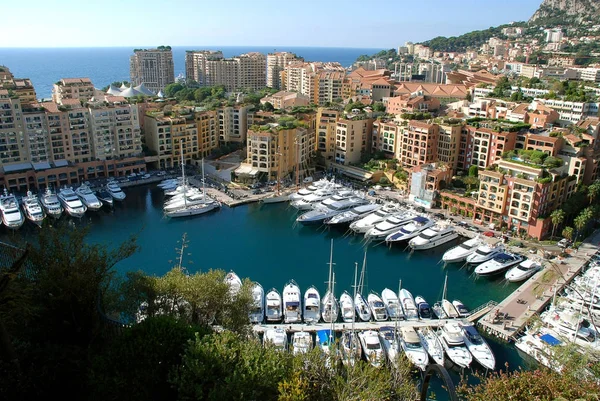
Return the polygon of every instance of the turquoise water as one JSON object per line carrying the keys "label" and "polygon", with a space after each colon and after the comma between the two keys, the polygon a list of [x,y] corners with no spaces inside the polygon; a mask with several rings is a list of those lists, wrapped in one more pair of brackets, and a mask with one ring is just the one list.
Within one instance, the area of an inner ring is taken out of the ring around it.
{"label": "turquoise water", "polygon": [[[162,217],[163,192],[154,185],[126,189],[127,197],[123,203],[117,203],[113,211],[103,210],[98,213],[88,213],[79,224],[91,224],[89,241],[113,246],[133,234],[137,234],[141,251],[116,266],[120,272],[139,270],[158,275],[164,274],[172,267],[182,235],[186,232],[189,243],[183,263],[190,272],[212,269],[234,270],[241,278],[247,277],[262,284],[266,291],[274,286],[281,291],[288,280],[295,279],[302,290],[313,284],[324,293],[328,274],[330,240],[334,240],[333,260],[336,277],[336,294],[352,289],[355,261],[361,266],[365,249],[361,237],[345,235],[344,230],[329,230],[317,227],[294,225],[296,211],[285,204],[260,205],[254,204],[232,208],[224,207],[217,212],[188,219],[167,220]],[[453,264],[445,268],[439,261],[444,251],[459,241],[447,246],[411,254],[400,247],[389,249],[384,245],[368,246],[365,293],[371,290],[380,292],[386,287],[397,290],[399,282],[414,295],[423,295],[431,304],[441,297],[445,274],[448,274],[447,299],[459,299],[469,308],[474,308],[490,300],[500,301],[517,287],[513,284],[506,286],[501,280],[477,279],[469,271]],[[506,361],[513,369],[523,364],[514,348],[490,340],[496,356],[498,368],[503,368]],[[15,235],[25,235],[37,228],[29,222]]]}

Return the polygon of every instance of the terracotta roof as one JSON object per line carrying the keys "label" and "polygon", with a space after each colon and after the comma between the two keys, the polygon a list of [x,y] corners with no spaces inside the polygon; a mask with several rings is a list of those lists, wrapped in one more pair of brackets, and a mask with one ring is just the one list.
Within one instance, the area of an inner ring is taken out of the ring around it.
{"label": "terracotta roof", "polygon": [[579,128],[587,129],[591,126],[596,126],[600,123],[600,119],[597,117],[588,117],[584,119],[577,122],[576,125]]}
{"label": "terracotta roof", "polygon": [[92,83],[90,79],[91,78],[64,78],[60,80],[64,83],[62,84],[76,84],[81,83],[90,84]]}
{"label": "terracotta roof", "polygon": [[409,127],[412,126],[418,127],[429,128],[433,125],[419,120],[410,120],[409,125]]}
{"label": "terracotta roof", "polygon": [[569,134],[564,136],[564,139],[572,145],[576,143],[581,141],[581,138],[578,137],[572,134]]}
{"label": "terracotta roof", "polygon": [[436,97],[466,97],[468,91],[466,85],[425,83],[420,83],[402,82],[397,84],[394,90],[394,95],[396,96],[404,94],[411,94],[422,90],[423,95],[428,95]]}
{"label": "terracotta roof", "polygon": [[58,108],[58,104],[54,102],[44,102],[40,105],[44,108],[49,112],[52,113],[57,113],[59,112]]}
{"label": "terracotta roof", "polygon": [[540,135],[528,133],[527,135],[528,139],[531,138],[532,140],[536,140],[550,142],[554,143],[558,141],[559,139],[559,137],[553,137],[544,135]]}
{"label": "terracotta roof", "polygon": [[521,103],[511,110],[512,115],[513,114],[520,114],[525,115],[525,113],[527,113],[529,105],[528,103]]}
{"label": "terracotta roof", "polygon": [[115,103],[119,102],[120,103],[122,102],[126,102],[126,98],[122,96],[106,96],[105,98],[107,102],[111,103]]}
{"label": "terracotta roof", "polygon": [[64,105],[71,106],[81,106],[81,103],[79,99],[64,99],[60,102]]}

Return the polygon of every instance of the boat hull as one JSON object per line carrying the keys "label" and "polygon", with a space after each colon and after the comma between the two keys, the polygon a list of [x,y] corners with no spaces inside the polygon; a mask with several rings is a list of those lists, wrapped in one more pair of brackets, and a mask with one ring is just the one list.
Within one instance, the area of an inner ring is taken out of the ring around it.
{"label": "boat hull", "polygon": [[165,215],[166,217],[175,218],[187,217],[199,215],[207,213],[217,209],[220,207],[220,204],[214,203],[209,204],[192,206],[187,208],[176,210],[166,212]]}
{"label": "boat hull", "polygon": [[287,195],[272,196],[261,199],[261,201],[260,202],[265,204],[280,203],[286,202],[290,200],[290,195],[285,194]]}
{"label": "boat hull", "polygon": [[422,250],[431,249],[444,244],[458,238],[458,233],[454,233],[452,234],[447,236],[436,241],[431,241],[424,244],[415,244],[411,243],[410,245],[413,250]]}

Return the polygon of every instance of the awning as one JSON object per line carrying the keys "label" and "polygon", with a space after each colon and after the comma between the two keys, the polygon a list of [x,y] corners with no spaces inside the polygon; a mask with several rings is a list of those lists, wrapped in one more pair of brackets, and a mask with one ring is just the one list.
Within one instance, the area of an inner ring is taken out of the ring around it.
{"label": "awning", "polygon": [[35,171],[50,169],[51,167],[49,163],[47,162],[41,162],[37,163],[32,163],[33,165],[34,170],[37,170]]}
{"label": "awning", "polygon": [[286,302],[286,307],[297,307],[299,306],[299,302],[291,301],[293,302]]}
{"label": "awning", "polygon": [[26,163],[22,163],[7,165],[3,165],[3,169],[5,173],[9,173],[21,171],[26,171],[31,169],[32,168],[32,164],[28,162],[24,162]]}
{"label": "awning", "polygon": [[365,171],[361,171],[347,170],[345,169],[340,172],[345,175],[352,178],[357,179],[361,181],[367,181],[371,179],[373,174],[369,172]]}
{"label": "awning", "polygon": [[57,160],[52,163],[57,167],[63,167],[68,166],[68,161],[66,160]]}
{"label": "awning", "polygon": [[552,346],[560,345],[561,343],[561,341],[557,339],[553,336],[549,334],[545,334],[541,336],[540,335],[540,339],[546,343]]}

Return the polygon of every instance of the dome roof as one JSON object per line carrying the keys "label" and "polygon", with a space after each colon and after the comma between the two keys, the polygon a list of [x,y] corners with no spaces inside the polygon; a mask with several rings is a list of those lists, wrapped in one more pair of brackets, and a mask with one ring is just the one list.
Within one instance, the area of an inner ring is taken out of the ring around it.
{"label": "dome roof", "polygon": [[106,92],[108,94],[112,95],[117,96],[121,94],[121,91],[117,88],[115,87],[111,84]]}
{"label": "dome roof", "polygon": [[127,98],[128,97],[132,97],[140,95],[144,95],[142,93],[130,87],[131,88],[127,88],[120,93],[119,95]]}
{"label": "dome roof", "polygon": [[144,95],[151,96],[155,96],[155,94],[142,83],[143,84],[141,84],[137,86],[133,89],[143,94]]}

